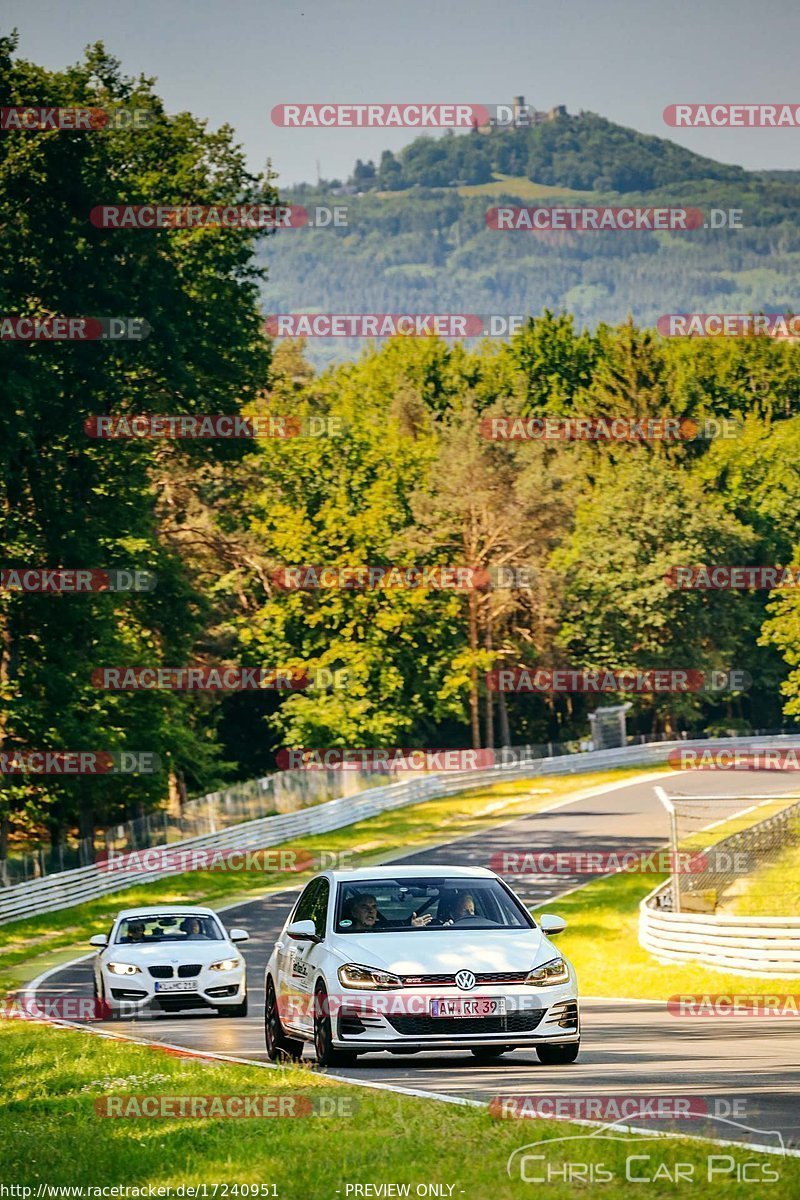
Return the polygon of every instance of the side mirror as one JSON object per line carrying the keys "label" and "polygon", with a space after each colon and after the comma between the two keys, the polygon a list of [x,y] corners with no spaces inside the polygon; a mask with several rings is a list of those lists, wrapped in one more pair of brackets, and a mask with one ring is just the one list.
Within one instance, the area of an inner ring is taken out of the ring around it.
{"label": "side mirror", "polygon": [[567,925],[566,921],[562,918],[553,914],[543,914],[540,918],[539,923],[542,930],[548,937],[556,936],[565,930]]}
{"label": "side mirror", "polygon": [[249,940],[250,936],[248,932],[241,928],[234,927],[229,930],[229,938],[231,942],[243,942]]}
{"label": "side mirror", "polygon": [[310,941],[318,944],[322,939],[317,935],[315,926],[313,920],[301,920],[292,922],[288,927],[286,931],[286,935],[293,940],[302,941]]}
{"label": "side mirror", "polygon": [[108,938],[106,934],[99,934],[92,936],[89,940],[89,944],[96,947],[101,948],[108,945]]}

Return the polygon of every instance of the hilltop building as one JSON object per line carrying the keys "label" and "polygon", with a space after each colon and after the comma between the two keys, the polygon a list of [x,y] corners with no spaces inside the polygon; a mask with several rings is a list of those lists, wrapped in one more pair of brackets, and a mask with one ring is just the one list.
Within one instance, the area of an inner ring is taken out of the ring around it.
{"label": "hilltop building", "polygon": [[558,105],[546,111],[536,110],[525,104],[524,96],[520,95],[512,98],[511,105],[497,105],[497,115],[490,118],[488,123],[474,126],[473,130],[481,134],[490,133],[498,128],[504,129],[511,128],[526,128],[553,120],[559,117],[568,115],[566,105]]}

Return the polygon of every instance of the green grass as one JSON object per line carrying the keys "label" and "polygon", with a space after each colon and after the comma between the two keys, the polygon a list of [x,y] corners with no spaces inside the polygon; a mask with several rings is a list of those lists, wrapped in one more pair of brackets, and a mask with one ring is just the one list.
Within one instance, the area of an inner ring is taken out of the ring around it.
{"label": "green grass", "polygon": [[774,979],[738,976],[692,964],[671,963],[664,966],[638,944],[638,904],[665,876],[622,873],[592,883],[560,899],[547,902],[541,907],[565,917],[569,927],[558,939],[558,946],[575,965],[582,995],[589,996],[665,1000],[676,994],[759,994],[790,993],[800,989],[800,980],[781,979],[779,988]]}
{"label": "green grass", "polygon": [[549,200],[560,198],[573,198],[586,200],[595,196],[594,192],[577,190],[566,187],[542,184],[523,177],[517,177],[495,173],[493,182],[474,185],[461,185],[455,189],[460,196],[473,197],[477,196],[496,197],[512,196],[526,201]]}
{"label": "green grass", "polygon": [[[753,1183],[707,1183],[708,1155],[720,1153],[779,1172],[766,1193],[775,1200],[786,1200],[800,1191],[800,1160],[718,1148],[685,1137],[671,1141],[584,1139],[590,1130],[565,1123],[495,1119],[486,1109],[465,1108],[334,1083],[303,1066],[276,1070],[178,1057],[154,1046],[142,1047],[22,1021],[0,1021],[0,1177],[4,1183],[36,1188],[41,1183],[59,1186],[206,1186],[210,1198],[214,1185],[275,1184],[280,1200],[312,1200],[346,1194],[347,1184],[411,1184],[450,1184],[453,1198],[509,1200],[541,1193],[505,1172],[509,1155],[534,1140],[579,1135],[581,1141],[557,1143],[547,1156],[550,1162],[604,1163],[616,1180],[602,1184],[601,1195],[616,1200],[631,1193],[624,1176],[626,1155],[651,1154],[650,1174],[660,1162],[691,1164],[695,1176],[690,1195],[705,1200],[720,1196],[736,1200],[752,1200]],[[296,1119],[106,1118],[94,1110],[98,1099],[127,1095],[256,1095],[332,1099],[347,1104],[350,1115],[301,1117]],[[558,1181],[547,1187],[548,1199],[565,1200],[583,1192],[576,1185]],[[675,1195],[674,1185],[664,1178],[648,1186],[646,1196],[657,1200]],[[554,1069],[537,1081],[538,1068],[531,1067],[531,1091],[553,1086]]]}
{"label": "green grass", "polygon": [[748,916],[781,916],[800,917],[800,845],[785,847],[774,862],[742,880],[735,893],[726,898],[722,908],[726,914]]}
{"label": "green grass", "polygon": [[[716,899],[716,912],[731,915],[774,916],[800,916],[800,845],[786,847],[770,865],[763,867],[752,874],[734,879]],[[754,805],[750,810],[738,814],[709,830],[700,830],[680,842],[681,850],[688,853],[695,853],[709,849],[719,842],[751,826],[758,824],[798,803],[798,795],[785,794],[766,801],[753,797]],[[794,819],[795,837],[800,827],[800,820]]]}
{"label": "green grass", "polygon": [[[454,838],[477,834],[501,821],[537,811],[574,792],[643,773],[641,766],[587,774],[533,778],[495,784],[461,792],[452,797],[430,801],[385,813],[330,833],[287,843],[310,853],[349,851],[353,865],[369,865],[383,857],[429,846]],[[106,932],[119,908],[158,903],[198,902],[214,906],[245,900],[302,882],[309,874],[277,872],[243,872],[195,871],[124,889],[83,904],[0,926],[0,992],[12,990],[60,961],[88,951],[87,940],[96,933]]]}

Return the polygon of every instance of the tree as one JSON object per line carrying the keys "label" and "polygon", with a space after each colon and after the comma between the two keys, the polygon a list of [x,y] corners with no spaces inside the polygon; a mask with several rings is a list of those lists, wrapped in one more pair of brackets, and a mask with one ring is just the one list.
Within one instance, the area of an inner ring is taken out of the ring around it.
{"label": "tree", "polygon": [[[564,581],[564,612],[558,640],[575,668],[612,670],[665,668],[704,671],[738,668],[743,622],[751,641],[757,633],[745,616],[746,600],[738,593],[674,589],[667,578],[675,566],[742,562],[756,541],[751,531],[727,512],[712,492],[707,492],[684,466],[632,446],[624,458],[602,461],[577,510],[574,531],[552,560]],[[677,718],[690,718],[700,710],[696,695],[630,697],[645,711],[649,709],[654,727],[674,728]]]}
{"label": "tree", "polygon": [[[42,318],[51,315],[145,317],[153,333],[142,342],[0,344],[0,371],[7,400],[0,423],[2,559],[8,565],[108,568],[136,566],[157,572],[155,593],[59,597],[7,594],[2,597],[0,678],[5,745],[60,749],[149,749],[161,755],[166,766],[200,785],[219,777],[210,704],[172,693],[100,693],[91,683],[92,667],[133,663],[178,665],[190,658],[204,621],[204,601],[178,555],[160,538],[157,502],[161,484],[176,469],[232,454],[213,444],[93,441],[84,434],[84,420],[95,414],[147,412],[235,412],[263,380],[269,359],[261,331],[256,289],[262,274],[252,261],[258,230],[99,230],[89,222],[89,213],[100,202],[187,204],[276,201],[269,179],[250,175],[227,127],[213,133],[188,113],[168,117],[150,79],[129,79],[99,44],[89,50],[83,64],[54,73],[14,57],[14,38],[0,41],[0,103],[144,109],[153,115],[149,127],[80,132],[6,133],[0,142],[0,203],[19,217],[0,228],[1,311]],[[56,838],[78,818],[81,836],[89,840],[94,824],[158,802],[166,793],[166,776],[131,779],[24,780],[11,802],[48,821]]]}

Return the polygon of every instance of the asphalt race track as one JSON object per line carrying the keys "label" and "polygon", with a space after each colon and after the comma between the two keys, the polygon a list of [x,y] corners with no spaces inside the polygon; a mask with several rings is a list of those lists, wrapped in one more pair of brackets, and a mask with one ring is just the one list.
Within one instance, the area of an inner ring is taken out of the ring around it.
{"label": "asphalt race track", "polygon": [[[739,1123],[711,1120],[682,1122],[687,1133],[778,1147],[782,1137],[787,1148],[800,1146],[800,1115],[795,1098],[800,1086],[800,1037],[796,1018],[676,1018],[659,1002],[583,1000],[583,1039],[579,1062],[568,1066],[542,1066],[532,1051],[516,1051],[494,1064],[479,1064],[469,1053],[425,1054],[405,1057],[381,1054],[362,1057],[356,1067],[330,1072],[336,1076],[400,1088],[484,1101],[500,1095],[572,1096],[699,1096]],[[488,865],[491,855],[502,849],[575,850],[653,849],[668,840],[667,818],[650,781],[616,785],[600,794],[575,799],[548,812],[517,818],[481,834],[391,861],[411,863]],[[250,1014],[247,1019],[222,1019],[214,1015],[157,1016],[104,1024],[111,1031],[199,1050],[266,1062],[263,1032],[263,979],[265,963],[298,889],[294,888],[226,910],[225,921],[246,927],[252,939],[242,947],[248,963]],[[672,789],[698,795],[734,791],[755,795],[795,790],[792,778],[768,772],[725,774],[722,788],[719,773],[684,772],[666,780]],[[62,968],[38,986],[37,997],[91,994],[91,964],[86,961]],[[510,882],[529,903],[538,903],[587,880],[529,875]],[[785,981],[776,981],[775,993],[788,991]],[[737,990],[748,993],[746,977]]]}

